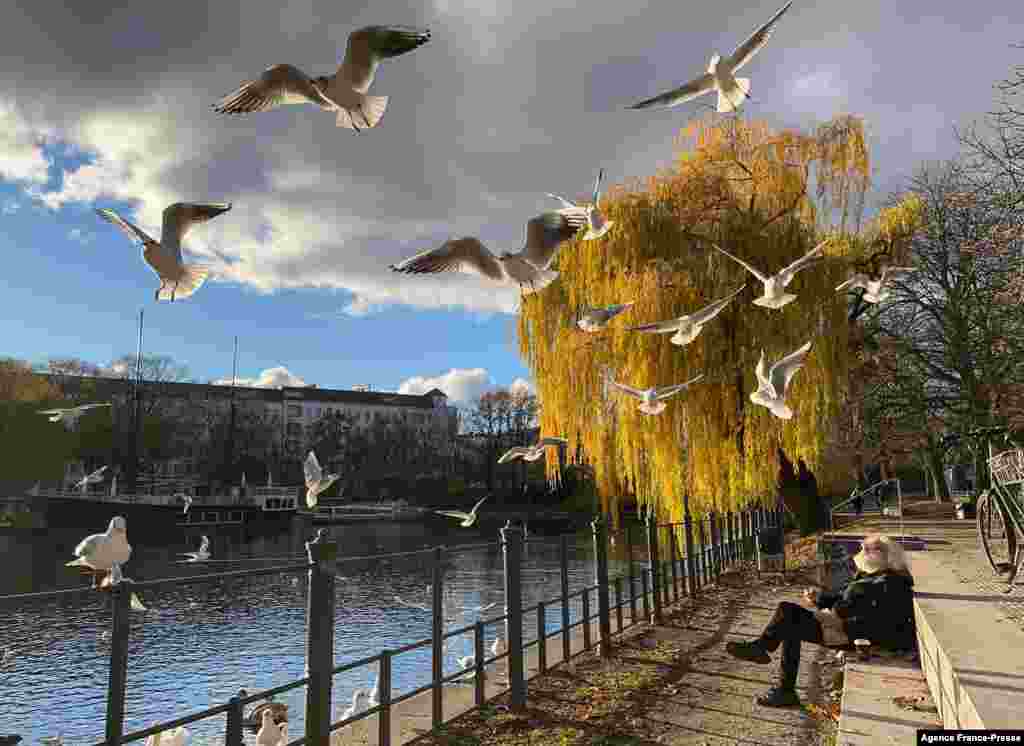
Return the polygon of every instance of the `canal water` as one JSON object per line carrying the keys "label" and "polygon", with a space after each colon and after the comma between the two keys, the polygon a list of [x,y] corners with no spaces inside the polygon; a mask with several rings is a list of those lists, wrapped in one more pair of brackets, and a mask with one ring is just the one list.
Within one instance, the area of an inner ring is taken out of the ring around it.
{"label": "canal water", "polygon": [[[253,693],[304,677],[306,573],[277,574],[164,587],[138,594],[147,610],[132,612],[125,733],[224,703],[241,688]],[[14,656],[0,669],[0,734],[19,734],[28,745],[50,736],[62,736],[67,746],[103,741],[110,646],[110,612],[106,594],[97,593],[57,600],[30,600],[0,609],[0,651],[10,648]],[[430,637],[431,613],[415,606],[430,606],[431,558],[427,552],[382,560],[338,561],[334,659],[337,665]],[[503,569],[498,523],[463,529],[452,522],[431,518],[421,522],[360,524],[330,527],[344,557],[413,551],[439,546],[473,545],[448,555],[444,577],[449,630],[504,614]],[[133,552],[124,574],[138,581],[304,562],[304,542],[311,538],[312,528],[297,521],[287,530],[273,536],[248,536],[239,528],[204,530],[168,528],[166,536],[132,540]],[[85,535],[106,527],[0,535],[0,553],[7,567],[0,575],[0,595],[69,588],[89,583],[63,564],[73,558],[73,547]],[[522,574],[525,607],[560,595],[558,538],[531,535],[524,547]],[[393,660],[394,696],[430,682],[430,647],[399,655]],[[572,592],[594,582],[592,539],[584,532],[570,540],[570,588]],[[373,688],[376,666],[337,675],[334,680],[333,720],[349,705],[355,688]],[[188,726],[192,744],[223,744],[224,715]],[[303,733],[304,686],[275,698],[288,705],[290,738]],[[445,672],[457,671],[456,658],[472,654],[472,636],[451,639],[445,658]],[[180,553],[197,549],[201,532],[211,539],[212,562],[179,565]],[[487,649],[499,632],[504,640],[504,623],[486,626]],[[525,619],[525,640],[534,639],[537,619],[531,614]],[[549,631],[560,626],[560,612],[554,607],[546,617]],[[610,566],[622,568],[622,542],[618,542]],[[571,620],[578,619],[581,609],[578,597],[571,606]],[[647,559],[644,547],[634,547],[637,564]],[[255,744],[255,735],[247,732],[247,743]]]}

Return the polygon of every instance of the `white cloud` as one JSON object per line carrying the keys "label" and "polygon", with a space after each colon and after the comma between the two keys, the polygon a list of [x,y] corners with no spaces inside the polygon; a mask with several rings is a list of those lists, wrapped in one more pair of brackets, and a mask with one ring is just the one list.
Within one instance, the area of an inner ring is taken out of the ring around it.
{"label": "white cloud", "polygon": [[468,404],[484,393],[500,388],[507,388],[513,391],[525,389],[533,393],[534,387],[525,379],[517,378],[507,387],[496,385],[486,368],[460,369],[454,368],[439,376],[431,377],[416,376],[407,379],[399,385],[398,394],[421,394],[435,388],[444,392],[453,404]]}
{"label": "white cloud", "polygon": [[45,184],[48,180],[49,161],[42,148],[49,132],[27,119],[21,109],[11,102],[0,100],[0,179],[23,183],[29,186],[37,186]]}
{"label": "white cloud", "polygon": [[[292,373],[284,365],[264,370],[255,378],[236,378],[236,384],[240,386],[263,388],[275,388],[283,386],[291,386],[298,387],[307,385],[304,380]],[[231,378],[223,378],[213,381],[213,385],[228,385],[232,383]]]}

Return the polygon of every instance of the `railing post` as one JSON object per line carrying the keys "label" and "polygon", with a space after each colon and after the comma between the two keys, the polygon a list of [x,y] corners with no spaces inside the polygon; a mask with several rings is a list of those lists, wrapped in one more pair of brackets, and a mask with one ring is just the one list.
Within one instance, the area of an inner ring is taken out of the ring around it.
{"label": "railing post", "polygon": [[653,614],[650,621],[655,624],[662,624],[661,573],[657,535],[657,522],[656,511],[650,507],[647,512],[647,519],[646,523],[649,552],[649,559],[651,578],[651,586],[653,606]]}
{"label": "railing post", "polygon": [[712,554],[712,568],[716,584],[719,581],[721,571],[722,553],[722,545],[717,511],[713,510],[709,516],[709,531],[711,536]]}
{"label": "railing post", "polygon": [[485,672],[484,659],[485,655],[484,636],[485,632],[483,622],[478,619],[474,624],[474,666],[475,670],[474,685],[475,703],[478,707],[484,705],[485,693]]}
{"label": "railing post", "polygon": [[607,532],[604,520],[600,517],[591,522],[592,527],[596,561],[595,571],[598,599],[600,646],[600,657],[611,657],[610,608],[608,578]]}
{"label": "railing post", "polygon": [[391,714],[392,676],[392,654],[390,650],[385,649],[380,652],[378,683],[378,702],[381,709],[378,712],[378,746],[390,746],[391,730],[390,726]]}
{"label": "railing post", "polygon": [[688,493],[684,493],[684,538],[686,555],[685,560],[686,573],[685,574],[688,594],[691,598],[695,597],[696,591],[695,569],[693,535],[692,517],[690,511]]}
{"label": "railing post", "polygon": [[506,603],[506,631],[508,655],[508,674],[510,686],[510,709],[516,713],[525,710],[526,694],[523,661],[523,645],[522,634],[523,624],[521,574],[522,530],[512,527],[509,521],[505,526],[500,530],[504,557],[504,587]]}
{"label": "railing post", "polygon": [[676,534],[676,524],[670,524],[668,531],[669,539],[669,551],[671,559],[671,572],[672,582],[673,602],[677,603],[679,599],[679,583],[677,543]]}
{"label": "railing post", "polygon": [[568,662],[571,656],[570,612],[569,601],[568,543],[568,537],[563,534],[560,538],[561,609],[563,662]]}
{"label": "railing post", "polygon": [[643,618],[649,621],[651,616],[648,579],[648,572],[646,568],[642,568],[640,577],[641,583],[641,594]]}
{"label": "railing post", "polygon": [[431,604],[432,622],[432,727],[437,728],[443,723],[443,692],[444,628],[443,557],[444,547],[439,546],[434,549],[432,572],[432,600]]}
{"label": "railing post", "polygon": [[109,746],[119,746],[123,732],[125,704],[128,651],[131,628],[130,615],[131,581],[123,580],[110,586],[112,612],[111,645],[106,716],[106,741]]}
{"label": "railing post", "polygon": [[617,575],[614,579],[615,602],[617,625],[617,631],[620,632],[623,630],[623,611],[622,607],[623,603],[622,596],[622,577]]}
{"label": "railing post", "polygon": [[537,607],[537,629],[538,651],[538,663],[539,673],[543,674],[547,670],[546,657],[546,606],[543,601],[539,601]]}
{"label": "railing post", "polygon": [[583,619],[583,639],[584,650],[589,650],[592,644],[591,635],[590,607],[589,596],[589,588],[584,588],[581,595],[581,602],[582,606],[581,611]]}
{"label": "railing post", "polygon": [[225,737],[225,746],[244,746],[243,723],[243,718],[244,714],[241,699],[246,696],[245,690],[240,690],[238,694],[230,698],[229,703],[229,709],[226,714]]}
{"label": "railing post", "polygon": [[627,523],[623,528],[627,554],[627,576],[629,589],[628,594],[630,609],[631,624],[635,624],[637,615],[636,594],[636,589],[634,569],[634,559],[631,526]]}
{"label": "railing post", "polygon": [[725,512],[725,540],[724,545],[725,547],[726,565],[731,567],[734,561],[734,542],[733,519],[733,512],[730,510]]}
{"label": "railing post", "polygon": [[326,529],[319,529],[316,538],[306,543],[307,557],[312,566],[308,573],[308,582],[306,630],[306,671],[310,680],[306,690],[305,715],[305,743],[309,746],[329,746],[330,733],[334,651],[335,577],[331,564],[336,559],[338,547],[336,543],[330,541]]}
{"label": "railing post", "polygon": [[707,517],[702,517],[698,523],[698,531],[701,548],[700,556],[701,560],[701,576],[702,586],[708,585],[710,581],[710,576],[708,564],[708,558],[707,554],[708,550],[707,537],[704,525]]}

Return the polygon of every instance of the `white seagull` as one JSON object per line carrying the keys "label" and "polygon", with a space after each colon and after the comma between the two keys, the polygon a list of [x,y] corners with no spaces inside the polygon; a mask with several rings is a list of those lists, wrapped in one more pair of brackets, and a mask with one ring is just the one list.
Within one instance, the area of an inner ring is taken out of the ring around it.
{"label": "white seagull", "polygon": [[64,426],[70,430],[77,426],[79,419],[85,412],[95,408],[109,407],[113,404],[109,402],[105,403],[98,403],[86,404],[69,408],[58,408],[46,410],[39,410],[39,414],[49,415],[49,421],[54,422],[63,421]]}
{"label": "white seagull", "polygon": [[609,231],[616,221],[607,221],[597,208],[601,192],[600,186],[604,172],[602,168],[596,178],[591,201],[590,205],[579,205],[559,195],[552,193],[547,193],[547,195],[561,202],[565,210],[571,210],[582,209],[586,211],[588,225],[588,229],[582,237],[583,240],[592,240],[600,238]]}
{"label": "white seagull", "polygon": [[683,391],[691,385],[703,378],[704,374],[700,374],[694,378],[684,383],[659,388],[653,387],[643,390],[636,389],[612,380],[609,381],[611,385],[623,392],[641,400],[639,410],[649,415],[658,415],[668,407],[663,401]]}
{"label": "white seagull", "polygon": [[366,708],[371,709],[379,705],[379,673],[374,680],[374,684],[370,692]]}
{"label": "white seagull", "polygon": [[342,712],[340,720],[345,720],[351,718],[360,711],[360,704],[367,699],[367,692],[361,688],[354,691],[350,707]]}
{"label": "white seagull", "polygon": [[325,475],[319,464],[314,452],[310,450],[304,463],[304,474],[307,491],[306,501],[309,508],[316,507],[319,494],[327,490],[341,475],[334,473]]}
{"label": "white seagull", "polygon": [[603,330],[607,325],[611,319],[630,308],[635,303],[629,302],[622,304],[614,304],[606,306],[602,308],[596,308],[586,311],[577,322],[577,326],[583,331],[593,333]]}
{"label": "white seagull", "polygon": [[749,397],[753,403],[767,407],[777,418],[788,420],[793,417],[793,411],[785,404],[785,397],[792,378],[801,367],[806,356],[811,348],[812,342],[808,341],[805,345],[774,363],[766,374],[765,367],[765,355],[763,349],[755,371],[758,387]]}
{"label": "white seagull", "polygon": [[561,244],[575,236],[587,221],[585,209],[577,208],[575,210],[549,211],[533,218],[527,222],[525,245],[522,250],[495,255],[476,238],[466,237],[447,241],[438,248],[427,250],[389,267],[396,272],[423,274],[451,271],[470,271],[498,283],[518,283],[523,293],[531,293],[543,289],[557,278],[558,273],[549,269]]}
{"label": "white seagull", "polygon": [[245,83],[214,105],[215,112],[227,114],[239,114],[271,110],[283,105],[312,103],[336,114],[336,125],[357,132],[375,127],[383,115],[388,103],[388,97],[367,95],[381,61],[408,53],[427,43],[431,37],[430,30],[401,26],[374,25],[358,29],[349,35],[344,60],[333,75],[312,78],[292,65],[278,64],[268,68],[259,78]]}
{"label": "white seagull", "polygon": [[85,491],[88,484],[96,484],[102,482],[104,473],[110,467],[104,466],[87,475],[74,486],[84,491]]}
{"label": "white seagull", "polygon": [[143,258],[159,277],[160,285],[155,294],[155,300],[171,300],[190,297],[203,285],[209,274],[209,268],[200,265],[184,263],[181,243],[185,235],[193,225],[210,220],[230,210],[232,205],[228,203],[176,203],[168,206],[163,212],[160,242],[155,240],[139,228],[108,208],[95,209],[101,217],[117,226],[131,238],[139,240],[143,246]]}
{"label": "white seagull", "polygon": [[662,108],[671,108],[710,92],[718,91],[717,111],[722,113],[735,111],[750,96],[751,86],[749,78],[733,76],[757,54],[765,45],[772,34],[777,22],[793,2],[789,1],[769,21],[759,28],[744,42],[737,47],[729,58],[724,59],[717,52],[712,54],[706,73],[675,89],[627,107],[631,109]]}
{"label": "white seagull", "polygon": [[[114,563],[111,568],[110,574],[101,583],[100,587],[105,588],[112,587],[124,582],[135,583],[133,579],[123,576],[120,563]],[[130,596],[130,608],[135,611],[147,611],[147,608],[136,593],[132,592]]]}
{"label": "white seagull", "polygon": [[12,663],[15,654],[13,649],[9,647],[6,647],[3,652],[2,657],[0,657],[0,667],[5,667],[11,663]]}
{"label": "white seagull", "polygon": [[188,557],[189,559],[182,561],[193,563],[206,561],[211,558],[210,547],[210,542],[207,536],[203,535],[201,538],[201,543],[198,551],[182,553],[181,556]]}
{"label": "white seagull", "polygon": [[529,462],[533,462],[538,460],[544,455],[546,447],[551,446],[560,446],[568,444],[568,439],[557,437],[545,437],[532,446],[520,446],[512,447],[499,458],[498,463],[503,464],[519,458]]}
{"label": "white seagull", "polygon": [[856,273],[847,280],[836,287],[836,292],[848,289],[862,288],[866,291],[862,296],[865,301],[871,303],[880,303],[888,298],[891,293],[890,280],[900,278],[917,270],[913,267],[900,267],[888,266],[882,269],[881,275],[878,279],[874,279],[870,275],[862,273]]}
{"label": "white seagull", "polygon": [[477,519],[477,511],[480,506],[490,496],[486,496],[477,502],[469,513],[455,510],[445,511],[434,511],[435,513],[449,517],[461,520],[460,526],[465,527],[469,527],[473,526]]}
{"label": "white seagull", "polygon": [[674,333],[670,340],[673,345],[684,346],[693,342],[700,333],[704,325],[718,315],[734,297],[744,290],[747,285],[743,286],[728,296],[712,303],[693,313],[672,319],[633,327],[628,327],[626,331],[633,331],[662,334],[667,333]]}
{"label": "white seagull", "polygon": [[256,735],[256,742],[257,746],[279,746],[282,740],[283,735],[280,726],[275,722],[273,713],[271,708],[263,709],[261,726]]}
{"label": "white seagull", "polygon": [[111,571],[113,566],[127,562],[131,554],[131,547],[127,541],[127,524],[125,518],[118,516],[111,519],[107,529],[104,533],[91,535],[82,540],[74,550],[77,559],[67,563],[66,566],[87,568],[94,576],[94,587],[98,586],[99,579]]}
{"label": "white seagull", "polygon": [[193,500],[192,496],[184,493],[179,493],[175,496],[181,498],[184,504],[183,511],[183,515],[188,513],[193,503]]}
{"label": "white seagull", "polygon": [[796,299],[795,295],[783,291],[791,283],[796,273],[810,265],[822,256],[823,247],[829,242],[827,240],[820,243],[806,254],[772,276],[765,275],[746,262],[712,243],[716,250],[730,258],[745,268],[764,284],[763,295],[752,301],[756,305],[773,309],[779,309]]}

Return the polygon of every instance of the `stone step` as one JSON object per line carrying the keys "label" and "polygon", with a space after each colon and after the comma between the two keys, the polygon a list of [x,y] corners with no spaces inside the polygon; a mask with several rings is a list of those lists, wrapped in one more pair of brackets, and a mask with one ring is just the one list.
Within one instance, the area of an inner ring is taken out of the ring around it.
{"label": "stone step", "polygon": [[848,662],[844,669],[843,691],[838,729],[837,746],[875,746],[879,744],[912,744],[917,742],[916,732],[920,729],[942,729],[942,722],[932,701],[925,676],[919,665],[904,660],[883,658],[860,662]]}

